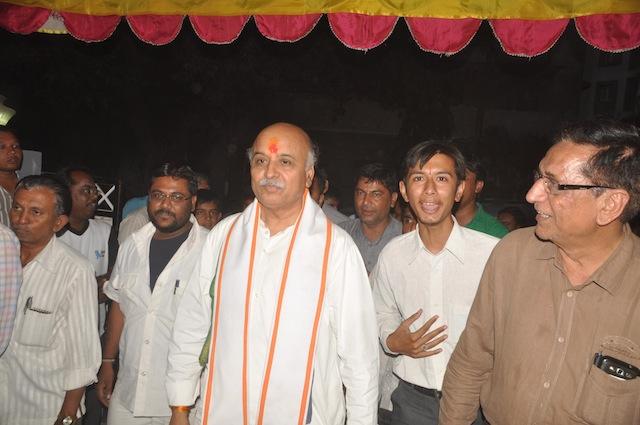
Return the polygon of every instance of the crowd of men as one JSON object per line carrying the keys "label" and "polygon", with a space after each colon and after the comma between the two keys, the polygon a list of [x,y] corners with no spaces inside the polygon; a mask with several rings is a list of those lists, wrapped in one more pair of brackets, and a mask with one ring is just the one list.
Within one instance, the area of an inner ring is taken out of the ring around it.
{"label": "crowd of men", "polygon": [[0,425],[126,425],[253,424],[374,425],[640,424],[640,241],[628,224],[640,211],[640,132],[636,127],[604,119],[568,125],[557,134],[539,165],[526,199],[536,210],[536,226],[522,228],[522,212],[509,206],[493,218],[477,200],[487,180],[481,164],[449,142],[425,141],[410,148],[397,171],[378,162],[360,167],[354,187],[355,216],[346,217],[330,199],[330,179],[317,164],[319,149],[306,132],[293,124],[275,123],[260,131],[247,151],[253,196],[241,212],[230,214],[204,177],[185,165],[161,164],[151,175],[147,196],[132,200],[119,227],[117,256],[110,255],[109,242],[117,232],[95,216],[98,191],[90,170],[70,166],[53,175],[16,176],[22,160],[21,144],[12,129],[0,128]]}

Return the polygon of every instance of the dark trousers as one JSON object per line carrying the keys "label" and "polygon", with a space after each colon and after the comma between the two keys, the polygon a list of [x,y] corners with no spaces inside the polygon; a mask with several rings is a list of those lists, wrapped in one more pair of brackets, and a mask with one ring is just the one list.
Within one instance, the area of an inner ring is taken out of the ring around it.
{"label": "dark trousers", "polygon": [[[393,409],[391,416],[391,425],[438,425],[440,394],[434,390],[430,390],[422,389],[404,381],[400,380],[398,387],[392,393],[391,398]],[[478,412],[478,417],[473,423],[473,425],[482,425],[486,424],[480,412]]]}

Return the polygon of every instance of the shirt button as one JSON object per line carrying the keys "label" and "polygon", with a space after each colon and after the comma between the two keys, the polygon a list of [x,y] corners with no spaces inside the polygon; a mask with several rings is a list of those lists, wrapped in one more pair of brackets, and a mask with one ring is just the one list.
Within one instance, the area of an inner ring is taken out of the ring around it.
{"label": "shirt button", "polygon": [[546,390],[547,389],[550,387],[550,383],[547,381],[548,382],[544,382],[543,386]]}
{"label": "shirt button", "polygon": [[146,339],[145,338],[144,343],[148,345],[150,342],[150,340],[149,339]]}
{"label": "shirt button", "polygon": [[572,298],[573,296],[573,291],[569,291],[568,293],[567,291],[567,297]]}
{"label": "shirt button", "polygon": [[146,376],[147,374],[146,370],[145,372],[144,370],[142,373],[141,371],[141,376]]}
{"label": "shirt button", "polygon": [[565,339],[564,337],[559,337],[558,340],[559,343],[564,343]]}

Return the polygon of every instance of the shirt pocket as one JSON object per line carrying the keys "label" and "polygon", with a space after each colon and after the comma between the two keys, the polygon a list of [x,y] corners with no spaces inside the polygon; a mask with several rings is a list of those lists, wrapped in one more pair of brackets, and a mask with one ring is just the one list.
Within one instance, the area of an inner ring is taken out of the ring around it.
{"label": "shirt pocket", "polygon": [[20,313],[24,315],[22,319],[20,328],[16,340],[19,344],[26,346],[41,347],[50,347],[54,340],[55,309],[50,306],[37,304],[29,301],[30,306],[24,308],[23,312]]}
{"label": "shirt pocket", "polygon": [[[579,418],[592,425],[627,425],[640,423],[640,377],[629,380],[622,379],[611,376],[593,364],[591,364],[582,390],[577,400],[576,414]],[[602,354],[611,356],[639,367],[639,346],[630,340],[622,337],[607,337],[600,347]]]}

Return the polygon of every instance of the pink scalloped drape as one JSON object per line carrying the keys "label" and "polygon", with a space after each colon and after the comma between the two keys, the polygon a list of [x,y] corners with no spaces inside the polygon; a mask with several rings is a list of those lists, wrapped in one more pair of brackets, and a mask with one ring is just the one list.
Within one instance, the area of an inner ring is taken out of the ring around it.
{"label": "pink scalloped drape", "polygon": [[[566,29],[569,19],[547,20],[491,19],[490,24],[496,37],[506,53],[517,56],[532,57],[545,53],[556,43]],[[451,55],[461,51],[472,39],[483,20],[477,19],[404,18],[413,38],[421,49],[428,52]],[[617,52],[630,50],[640,46],[640,13],[612,15],[594,15],[574,18],[579,35],[589,44],[604,51]],[[394,16],[374,16],[349,13],[331,13],[326,15],[331,29],[337,38],[347,47],[360,50],[372,49],[383,43],[393,31],[399,18]],[[255,24],[262,35],[268,39],[284,42],[295,42],[309,34],[321,18],[321,13],[292,16],[254,16]],[[181,30],[184,16],[138,15],[125,18],[131,29],[138,38],[152,45],[164,45],[174,40]],[[189,16],[189,21],[195,32],[202,41],[213,44],[228,44],[238,38],[250,17],[246,16],[218,17]],[[60,16],[67,30],[72,36],[87,42],[105,41],[115,30],[123,17],[117,16],[91,16],[62,12]],[[0,3],[0,27],[8,31],[21,34],[29,34],[39,30],[52,13],[48,10]]]}

